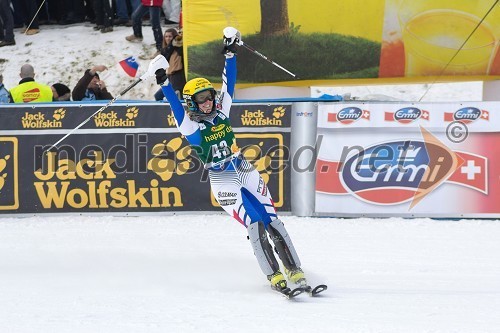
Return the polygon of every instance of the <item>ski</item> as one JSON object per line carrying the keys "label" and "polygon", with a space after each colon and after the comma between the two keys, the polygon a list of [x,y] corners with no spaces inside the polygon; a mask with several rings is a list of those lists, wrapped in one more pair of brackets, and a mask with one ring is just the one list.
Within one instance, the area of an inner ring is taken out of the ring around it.
{"label": "ski", "polygon": [[306,291],[303,287],[299,287],[292,289],[291,289],[287,287],[281,290],[274,288],[273,289],[288,299],[292,299]]}
{"label": "ski", "polygon": [[328,289],[327,285],[321,284],[314,287],[313,287],[309,285],[302,286],[301,288],[303,288],[305,292],[306,292],[311,296],[313,297],[324,291]]}

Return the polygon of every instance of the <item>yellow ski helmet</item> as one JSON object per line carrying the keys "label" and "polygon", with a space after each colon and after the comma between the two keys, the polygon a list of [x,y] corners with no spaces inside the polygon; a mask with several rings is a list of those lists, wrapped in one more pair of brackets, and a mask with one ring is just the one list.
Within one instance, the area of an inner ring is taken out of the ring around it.
{"label": "yellow ski helmet", "polygon": [[204,78],[194,78],[186,83],[183,90],[183,97],[185,101],[188,108],[187,113],[190,119],[197,121],[206,120],[210,120],[214,118],[216,114],[216,104],[214,101],[212,111],[209,113],[204,113],[200,110],[198,105],[195,101],[195,95],[203,91],[210,90],[215,100],[216,92],[211,82]]}

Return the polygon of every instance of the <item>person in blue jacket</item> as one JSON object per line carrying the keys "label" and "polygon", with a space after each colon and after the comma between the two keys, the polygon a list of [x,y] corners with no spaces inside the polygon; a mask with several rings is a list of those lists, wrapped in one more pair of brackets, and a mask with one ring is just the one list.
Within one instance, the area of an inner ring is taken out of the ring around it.
{"label": "person in blue jacket", "polygon": [[10,94],[8,90],[5,87],[3,83],[3,76],[4,75],[0,74],[0,104],[6,104],[10,102]]}
{"label": "person in blue jacket", "polygon": [[187,82],[183,90],[183,96],[187,107],[185,111],[165,73],[169,62],[160,54],[150,63],[147,75],[155,77],[170,105],[179,131],[193,147],[208,171],[213,195],[224,210],[240,223],[247,228],[248,236],[261,269],[271,283],[271,287],[279,291],[288,290],[286,278],[282,273],[269,240],[270,236],[289,280],[295,284],[306,286],[307,284],[298,255],[283,222],[278,218],[270,192],[259,173],[242,155],[236,141],[229,118],[236,80],[237,68],[236,64],[237,46],[241,38],[239,31],[232,27],[226,27],[224,31],[224,47],[225,65],[222,76],[223,85],[219,96],[210,82],[204,78],[196,78]]}

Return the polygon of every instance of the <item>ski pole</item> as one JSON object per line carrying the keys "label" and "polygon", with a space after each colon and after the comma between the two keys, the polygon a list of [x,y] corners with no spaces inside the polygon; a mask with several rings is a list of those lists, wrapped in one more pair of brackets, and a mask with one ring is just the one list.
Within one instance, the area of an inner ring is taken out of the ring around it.
{"label": "ski pole", "polygon": [[47,149],[43,152],[45,153],[49,152],[51,149],[55,147],[73,133],[78,129],[88,122],[92,117],[101,112],[107,108],[111,105],[119,98],[130,90],[143,80],[142,78],[139,78],[116,96],[105,105],[96,111],[86,119],[56,142],[53,144]]}
{"label": "ski pole", "polygon": [[27,26],[24,33],[26,35],[28,31],[31,27],[31,26],[34,21],[36,17],[40,11],[43,5],[45,4],[46,0],[43,0],[38,9],[32,18],[30,22]]}
{"label": "ski pole", "polygon": [[259,56],[265,60],[269,62],[275,66],[279,68],[292,76],[296,79],[298,79],[298,77],[293,73],[283,67],[275,62],[256,50],[255,49],[244,42],[243,41],[239,41],[238,44],[244,47],[251,52]]}

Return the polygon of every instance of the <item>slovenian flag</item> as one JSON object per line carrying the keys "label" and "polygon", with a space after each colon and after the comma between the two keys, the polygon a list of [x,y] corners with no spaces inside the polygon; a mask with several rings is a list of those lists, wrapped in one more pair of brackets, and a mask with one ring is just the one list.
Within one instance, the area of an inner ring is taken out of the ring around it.
{"label": "slovenian flag", "polygon": [[129,76],[134,77],[136,76],[138,70],[139,64],[133,56],[131,56],[119,62],[120,65],[123,69]]}

